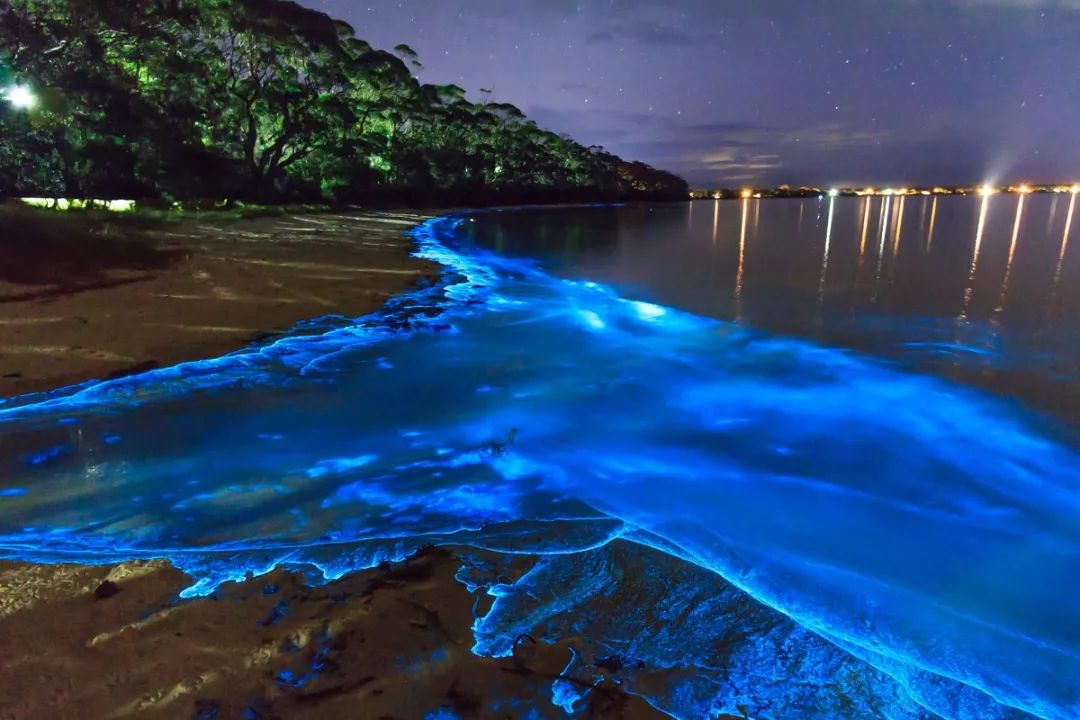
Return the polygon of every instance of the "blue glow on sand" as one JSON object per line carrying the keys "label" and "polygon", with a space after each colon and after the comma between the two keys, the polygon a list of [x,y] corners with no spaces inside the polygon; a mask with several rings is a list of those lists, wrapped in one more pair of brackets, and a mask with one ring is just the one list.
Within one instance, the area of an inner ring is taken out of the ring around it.
{"label": "blue glow on sand", "polygon": [[460,720],[460,716],[450,708],[443,708],[439,708],[439,709],[424,716],[424,720]]}
{"label": "blue glow on sand", "polygon": [[[487,583],[496,605],[477,620],[477,653],[505,654],[517,623],[531,628],[561,606],[601,623],[608,607],[649,607],[653,633],[618,651],[655,668],[675,668],[686,656],[704,658],[677,678],[633,673],[626,687],[676,717],[700,718],[702,711],[797,707],[801,718],[866,717],[867,708],[891,718],[1077,718],[1080,708],[1080,459],[1049,421],[987,394],[806,342],[767,336],[673,309],[625,299],[599,283],[555,279],[534,263],[456,245],[459,216],[430,221],[415,231],[420,256],[445,265],[444,282],[392,300],[381,313],[353,320],[330,316],[303,324],[285,338],[225,356],[0,404],[0,430],[10,451],[1,456],[0,557],[40,562],[107,562],[163,556],[195,579],[185,598],[283,566],[320,583],[408,555],[425,545],[471,546],[501,553],[547,556],[525,579],[543,606],[522,619],[507,610],[522,598],[513,585]],[[727,666],[753,688],[734,701],[715,679],[719,662],[694,643],[731,629],[758,633]],[[864,680],[859,702],[845,710],[817,694],[841,670]],[[617,542],[643,549],[638,569],[629,574],[604,559]],[[595,638],[630,633],[609,616]],[[681,581],[660,582],[668,570]]]}
{"label": "blue glow on sand", "polygon": [[576,683],[564,678],[571,678],[573,670],[578,658],[577,652],[570,647],[571,658],[560,674],[560,678],[555,680],[552,685],[552,704],[563,709],[568,714],[573,714],[578,704],[587,697],[590,691],[589,686]]}

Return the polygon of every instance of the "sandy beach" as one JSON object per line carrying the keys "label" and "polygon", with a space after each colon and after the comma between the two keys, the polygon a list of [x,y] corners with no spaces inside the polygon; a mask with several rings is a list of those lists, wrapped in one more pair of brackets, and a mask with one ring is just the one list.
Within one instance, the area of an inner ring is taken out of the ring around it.
{"label": "sandy beach", "polygon": [[[91,238],[97,250],[67,247],[60,242],[42,244],[38,237],[16,239],[20,263],[9,260],[0,272],[0,397],[9,397],[223,354],[262,338],[285,331],[299,321],[326,315],[360,316],[378,308],[391,296],[437,274],[436,266],[410,257],[412,246],[404,232],[430,215],[412,212],[326,213],[240,220],[163,222],[133,229],[127,224],[105,225]],[[65,265],[60,258],[73,253],[77,260]]]}
{"label": "sandy beach", "polygon": [[[453,551],[427,551],[400,565],[374,568],[313,589],[301,577],[280,571],[238,585],[230,583],[209,598],[181,601],[178,595],[191,581],[164,561],[104,567],[0,564],[0,718],[7,720],[45,718],[426,718],[520,718],[527,707],[543,707],[540,717],[566,717],[561,709],[544,701],[570,656],[569,646],[532,644],[517,657],[491,661],[471,653],[475,596],[452,577],[460,565]],[[405,232],[428,214],[356,212],[158,225],[134,234],[128,229],[92,268],[93,255],[75,268],[34,267],[32,251],[0,281],[0,396],[14,396],[221,354],[283,331],[299,321],[329,314],[356,316],[376,310],[390,296],[435,278],[439,268],[410,257],[412,245]],[[608,683],[590,694],[585,716],[601,718],[652,718],[664,715]],[[41,263],[55,256],[42,250]]]}
{"label": "sandy beach", "polygon": [[[310,588],[297,576],[278,571],[239,585],[228,584],[209,598],[181,602],[177,594],[191,582],[165,562],[133,563],[111,567],[45,566],[0,563],[0,719],[208,718],[524,718],[528,707],[541,708],[531,718],[566,718],[564,711],[546,701],[570,656],[569,646],[526,642],[516,657],[490,661],[472,654],[472,614],[476,598],[452,577],[460,565],[451,551],[432,549],[402,564],[356,573],[326,586]],[[582,717],[647,719],[665,717],[639,699],[626,696],[608,681],[589,694]]]}

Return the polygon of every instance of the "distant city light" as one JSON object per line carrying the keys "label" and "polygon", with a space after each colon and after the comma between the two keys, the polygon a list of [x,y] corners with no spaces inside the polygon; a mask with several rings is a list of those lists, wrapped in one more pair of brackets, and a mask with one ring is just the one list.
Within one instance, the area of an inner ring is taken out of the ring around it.
{"label": "distant city light", "polygon": [[829,187],[823,188],[806,186],[795,188],[785,185],[765,189],[745,188],[737,190],[693,190],[690,195],[691,199],[735,197],[743,199],[782,197],[799,197],[836,198],[845,196],[870,197],[876,196],[901,198],[907,196],[966,195],[973,193],[985,197],[1001,193],[1011,194],[1068,193],[1080,195],[1080,183],[1061,185],[1022,183],[1013,185],[984,183],[976,186],[940,186],[893,187],[884,189],[845,187]]}
{"label": "distant city light", "polygon": [[14,108],[22,110],[27,110],[31,109],[37,105],[37,98],[35,94],[28,86],[22,85],[13,85],[5,89],[3,93],[4,97]]}

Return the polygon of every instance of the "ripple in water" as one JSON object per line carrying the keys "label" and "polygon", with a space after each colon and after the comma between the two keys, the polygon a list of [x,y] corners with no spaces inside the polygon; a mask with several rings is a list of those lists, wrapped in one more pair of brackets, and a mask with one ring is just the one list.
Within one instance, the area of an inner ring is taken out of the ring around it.
{"label": "ripple in water", "polygon": [[[1047,420],[983,393],[807,342],[763,335],[667,307],[630,300],[595,282],[556,279],[531,261],[455,249],[454,234],[463,217],[431,221],[415,231],[420,255],[446,265],[445,282],[393,301],[382,313],[355,321],[329,317],[303,325],[287,338],[222,357],[0,405],[3,483],[0,493],[0,557],[47,562],[166,557],[197,580],[184,596],[207,595],[222,583],[282,565],[302,569],[317,583],[408,554],[425,544],[470,546],[491,552],[465,556],[459,580],[496,601],[476,622],[476,653],[507,655],[517,634],[538,626],[547,638],[574,637],[581,674],[617,660],[628,688],[674,716],[693,719],[722,713],[813,718],[1072,718],[1080,714],[1080,572],[1080,481],[1076,451],[1054,440]],[[556,681],[551,701],[572,709],[581,688]],[[542,556],[511,582],[504,564],[523,554]]]}

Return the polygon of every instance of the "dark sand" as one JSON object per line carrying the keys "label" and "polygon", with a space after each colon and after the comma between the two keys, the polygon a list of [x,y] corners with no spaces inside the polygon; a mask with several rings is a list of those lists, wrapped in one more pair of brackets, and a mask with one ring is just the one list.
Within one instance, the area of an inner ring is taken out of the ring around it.
{"label": "dark sand", "polygon": [[[549,701],[552,686],[571,656],[568,646],[523,643],[516,657],[494,661],[473,655],[472,614],[475,597],[452,577],[459,565],[450,551],[427,551],[400,565],[357,573],[324,587],[308,588],[299,577],[278,571],[240,585],[228,584],[211,598],[181,602],[176,595],[191,581],[165,563],[133,563],[107,568],[0,563],[0,719],[93,718],[296,718],[419,719],[442,710],[451,710],[457,718],[517,718],[533,706],[542,718],[567,717]],[[609,680],[590,694],[580,717],[633,720],[665,717],[639,699],[626,696]]]}
{"label": "dark sand", "polygon": [[89,237],[55,237],[32,224],[13,230],[0,222],[0,247],[6,259],[0,265],[0,398],[53,389],[74,383],[224,354],[262,337],[289,330],[296,322],[330,314],[357,316],[376,310],[391,296],[414,286],[423,277],[436,275],[438,267],[410,257],[413,245],[404,232],[430,215],[409,212],[359,213],[316,214],[215,222],[172,222],[133,227],[131,223],[97,224]]}
{"label": "dark sand", "polygon": [[[0,720],[131,718],[170,718],[202,720],[294,718],[420,719],[443,708],[462,718],[515,718],[532,706],[544,717],[566,717],[549,699],[552,685],[571,655],[567,645],[527,645],[515,659],[489,660],[471,654],[474,596],[452,577],[459,565],[452,553],[432,550],[400,566],[357,573],[325,587],[308,588],[299,576],[279,572],[238,585],[227,585],[211,598],[181,602],[177,594],[191,581],[165,562],[96,567],[0,563]],[[412,246],[404,231],[427,216],[413,213],[325,214],[210,223],[167,223],[133,231],[127,227],[97,229],[93,240],[28,236],[0,239],[20,252],[0,272],[0,396],[10,396],[225,353],[305,319],[328,314],[355,316],[375,310],[390,296],[434,275],[439,268],[409,257]],[[641,700],[626,697],[610,682],[591,694],[582,717],[631,719],[664,717]],[[303,684],[282,680],[290,670]]]}

